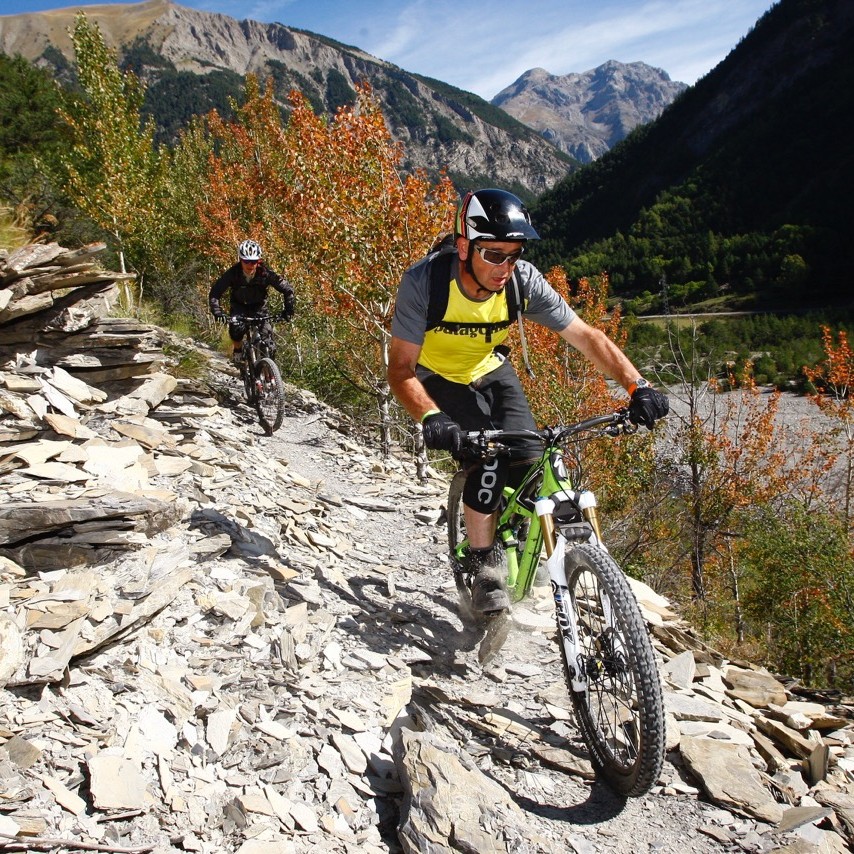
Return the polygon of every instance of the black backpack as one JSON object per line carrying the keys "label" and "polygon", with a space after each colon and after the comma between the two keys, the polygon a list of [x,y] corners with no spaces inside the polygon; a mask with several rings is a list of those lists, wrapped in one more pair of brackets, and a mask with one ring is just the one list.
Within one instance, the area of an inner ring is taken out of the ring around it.
{"label": "black backpack", "polygon": [[[429,279],[430,283],[426,331],[441,327],[455,333],[470,328],[483,329],[484,323],[460,323],[441,320],[446,312],[449,297],[452,260],[456,250],[453,234],[447,234],[437,240],[429,252],[437,252],[429,263]],[[528,362],[526,344],[522,322],[524,307],[521,283],[518,270],[514,269],[506,290],[506,297],[508,309],[508,320],[487,324],[486,342],[490,344],[492,334],[508,327],[516,320],[518,321],[524,362],[527,372],[533,377],[533,373]],[[506,356],[510,349],[500,344],[500,349]]]}

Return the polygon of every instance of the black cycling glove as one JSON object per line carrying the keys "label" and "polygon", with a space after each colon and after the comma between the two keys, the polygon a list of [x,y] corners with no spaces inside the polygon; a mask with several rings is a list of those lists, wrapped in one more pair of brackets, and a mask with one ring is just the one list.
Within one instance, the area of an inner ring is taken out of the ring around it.
{"label": "black cycling glove", "polygon": [[663,418],[669,411],[669,402],[667,396],[661,392],[649,386],[636,388],[631,395],[629,407],[629,419],[632,423],[642,425],[652,430],[656,420]]}
{"label": "black cycling glove", "polygon": [[422,423],[423,434],[426,446],[431,449],[449,451],[455,456],[460,452],[463,439],[463,432],[458,424],[443,412],[434,412],[426,417]]}
{"label": "black cycling glove", "polygon": [[213,312],[213,316],[216,321],[222,322],[226,320],[226,316],[224,312],[219,310]]}

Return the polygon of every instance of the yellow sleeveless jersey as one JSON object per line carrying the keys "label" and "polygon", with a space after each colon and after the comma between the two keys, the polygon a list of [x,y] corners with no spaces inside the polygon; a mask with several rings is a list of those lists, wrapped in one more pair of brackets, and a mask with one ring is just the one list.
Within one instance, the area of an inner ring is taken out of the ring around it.
{"label": "yellow sleeveless jersey", "polygon": [[506,296],[506,289],[484,301],[474,301],[464,295],[456,279],[452,279],[449,288],[448,304],[440,325],[426,332],[418,363],[452,382],[468,384],[478,379],[501,365],[501,360],[494,352],[495,346],[503,342],[509,333],[510,326]]}

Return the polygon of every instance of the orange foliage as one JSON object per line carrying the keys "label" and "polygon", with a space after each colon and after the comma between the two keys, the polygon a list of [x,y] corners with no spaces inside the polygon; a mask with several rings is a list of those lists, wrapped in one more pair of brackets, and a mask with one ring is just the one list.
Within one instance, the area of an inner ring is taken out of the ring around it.
{"label": "orange foliage", "polygon": [[838,331],[836,344],[829,327],[822,326],[822,337],[825,359],[815,368],[803,367],[804,374],[817,390],[810,398],[832,421],[834,428],[829,439],[841,441],[842,509],[847,525],[851,526],[854,515],[854,398],[851,393],[854,380],[854,356],[845,331]]}
{"label": "orange foliage", "polygon": [[[531,365],[536,377],[532,379],[520,373],[536,419],[541,423],[569,423],[609,411],[627,402],[621,389],[613,393],[604,377],[586,358],[553,332],[539,325],[526,323],[525,330]],[[575,293],[571,293],[565,272],[556,266],[545,275],[552,286],[588,324],[603,331],[619,346],[623,346],[626,338],[619,309],[615,309],[609,314],[607,309],[608,279],[604,273],[592,281],[586,278],[579,280]]]}
{"label": "orange foliage", "polygon": [[[612,389],[607,380],[588,360],[553,331],[537,324],[524,322],[530,363],[536,377],[528,377],[525,373],[519,351],[518,333],[514,326],[511,336],[515,362],[536,421],[542,425],[568,424],[596,415],[607,413],[627,404],[626,396],[622,389]],[[586,445],[576,458],[566,460],[576,479],[581,477],[586,486],[595,490],[605,490],[626,499],[637,485],[628,483],[628,475],[637,475],[639,457],[628,467],[621,459],[621,455],[627,451],[628,443],[622,440],[603,440]],[[546,278],[552,286],[588,324],[602,330],[619,346],[623,347],[626,337],[619,310],[607,311],[608,279],[605,273],[593,279],[581,278],[572,294],[565,272],[556,266],[547,272]]]}
{"label": "orange foliage", "polygon": [[[789,478],[787,462],[789,456],[780,440],[777,418],[781,394],[778,390],[767,396],[757,388],[752,375],[752,365],[748,364],[738,382],[739,390],[726,396],[722,412],[715,411],[712,420],[703,431],[704,453],[708,462],[704,490],[709,500],[705,511],[717,526],[724,522],[735,509],[756,504],[764,504],[786,491]],[[729,387],[735,386],[735,377],[729,377]],[[711,389],[716,390],[716,383],[713,379]]]}
{"label": "orange foliage", "polygon": [[432,186],[423,172],[404,176],[399,172],[403,152],[391,137],[369,85],[358,85],[356,106],[340,108],[331,121],[316,115],[300,92],[290,93],[291,114],[285,127],[269,84],[263,93],[254,79],[247,81],[246,101],[232,124],[212,115],[208,124],[217,144],[211,159],[208,197],[199,210],[207,252],[222,263],[230,263],[236,242],[247,236],[260,240],[272,267],[285,273],[296,286],[300,308],[327,316],[332,331],[341,341],[342,362],[353,380],[374,390],[384,384],[384,363],[394,297],[404,269],[427,250],[436,235],[452,223],[456,193],[446,176]]}
{"label": "orange foliage", "polygon": [[807,379],[819,390],[810,397],[819,408],[844,422],[850,422],[854,413],[854,400],[849,393],[854,382],[854,355],[849,344],[847,334],[844,330],[839,331],[837,337],[838,341],[835,345],[829,326],[822,326],[822,339],[825,355],[823,362],[815,368],[803,367]]}
{"label": "orange foliage", "polygon": [[451,224],[456,193],[446,176],[432,187],[422,170],[403,177],[399,171],[403,151],[393,142],[368,84],[358,87],[356,106],[340,108],[333,122],[327,124],[313,114],[304,98],[293,97],[294,110],[288,126],[288,143],[297,154],[293,165],[294,213],[299,216],[300,261],[309,280],[316,285],[322,310],[356,318],[362,327],[388,327],[397,286],[406,267],[427,251],[436,234]]}

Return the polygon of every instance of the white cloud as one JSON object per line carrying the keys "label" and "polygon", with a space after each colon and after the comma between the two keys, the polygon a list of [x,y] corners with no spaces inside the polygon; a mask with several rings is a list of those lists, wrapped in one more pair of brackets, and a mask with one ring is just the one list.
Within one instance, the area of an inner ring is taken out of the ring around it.
{"label": "white cloud", "polygon": [[767,8],[771,0],[676,0],[672,2],[569,2],[565,0],[530,0],[512,14],[502,14],[502,3],[485,14],[482,6],[463,7],[440,0],[434,3],[412,2],[394,12],[389,28],[364,48],[406,69],[430,75],[490,98],[530,68],[541,67],[555,74],[586,71],[612,58],[623,62],[640,61],[665,69],[673,79],[692,83],[724,57]]}

